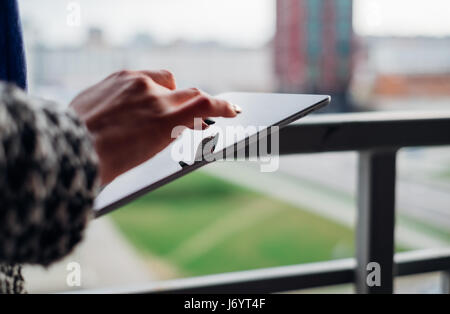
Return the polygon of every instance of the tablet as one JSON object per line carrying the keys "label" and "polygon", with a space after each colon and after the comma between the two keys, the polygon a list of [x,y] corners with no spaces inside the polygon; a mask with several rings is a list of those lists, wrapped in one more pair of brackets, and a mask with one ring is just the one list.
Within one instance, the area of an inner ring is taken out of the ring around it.
{"label": "tablet", "polygon": [[[216,160],[223,158],[236,147],[242,147],[261,140],[273,127],[282,127],[330,103],[330,97],[325,95],[282,94],[264,93],[247,93],[232,92],[215,96],[242,107],[242,112],[236,118],[213,118],[214,125],[203,131],[186,129],[179,138],[162,151],[147,161],[119,176],[103,189],[94,201],[94,216],[99,217],[116,209],[147,193],[152,191],[203,166]],[[226,136],[228,130],[240,129],[231,136]],[[199,149],[209,145],[209,156],[205,156],[205,149]]]}

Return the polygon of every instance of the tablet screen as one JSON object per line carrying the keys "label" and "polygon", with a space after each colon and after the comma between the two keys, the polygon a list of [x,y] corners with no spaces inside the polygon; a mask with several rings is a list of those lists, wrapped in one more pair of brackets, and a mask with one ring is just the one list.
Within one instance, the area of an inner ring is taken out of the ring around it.
{"label": "tablet screen", "polygon": [[[215,124],[203,131],[197,131],[186,129],[180,137],[169,146],[149,160],[118,177],[103,189],[96,199],[94,205],[95,216],[100,216],[122,206],[138,197],[166,184],[222,156],[237,144],[241,146],[260,139],[259,135],[263,134],[272,126],[282,127],[326,105],[330,100],[330,96],[318,95],[277,94],[253,93],[225,93],[217,96],[241,107],[244,111],[235,118],[213,118]],[[209,144],[211,151],[209,156],[199,154],[200,143]]]}

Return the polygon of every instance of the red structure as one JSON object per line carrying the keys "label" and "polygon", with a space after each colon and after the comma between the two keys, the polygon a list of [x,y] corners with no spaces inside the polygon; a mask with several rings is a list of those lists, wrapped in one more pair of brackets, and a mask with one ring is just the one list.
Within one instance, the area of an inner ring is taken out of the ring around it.
{"label": "red structure", "polygon": [[353,33],[352,20],[352,0],[277,0],[277,21],[275,41],[275,70],[278,81],[278,89],[282,92],[289,92],[324,93],[333,94],[336,111],[347,111],[348,103],[345,98],[352,72]]}

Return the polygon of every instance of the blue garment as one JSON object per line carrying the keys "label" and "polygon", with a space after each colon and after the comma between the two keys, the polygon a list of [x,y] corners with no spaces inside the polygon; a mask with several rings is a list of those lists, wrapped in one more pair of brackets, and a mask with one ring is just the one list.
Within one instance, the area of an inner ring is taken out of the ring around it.
{"label": "blue garment", "polygon": [[26,66],[24,48],[22,36],[22,32],[18,7],[16,0],[0,0],[0,81],[6,81],[14,83],[25,90],[27,85],[26,72]]}

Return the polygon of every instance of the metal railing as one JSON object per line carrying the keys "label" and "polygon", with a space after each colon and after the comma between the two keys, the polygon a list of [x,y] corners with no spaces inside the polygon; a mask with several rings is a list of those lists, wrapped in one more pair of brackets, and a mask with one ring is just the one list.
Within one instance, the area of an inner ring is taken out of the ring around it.
{"label": "metal railing", "polygon": [[[396,154],[401,147],[450,145],[450,112],[433,113],[362,113],[323,115],[306,118],[285,128],[280,131],[280,155],[292,154],[349,151],[359,151],[358,194],[358,217],[355,235],[356,239],[356,258],[254,270],[184,279],[156,282],[136,287],[97,291],[102,292],[133,293],[271,293],[349,283],[354,283],[358,293],[393,293],[393,277],[440,271],[443,275],[443,292],[450,293],[450,249],[416,251],[394,254],[395,208]],[[381,285],[369,287],[366,282],[367,266],[371,262],[376,262],[380,265]]]}

